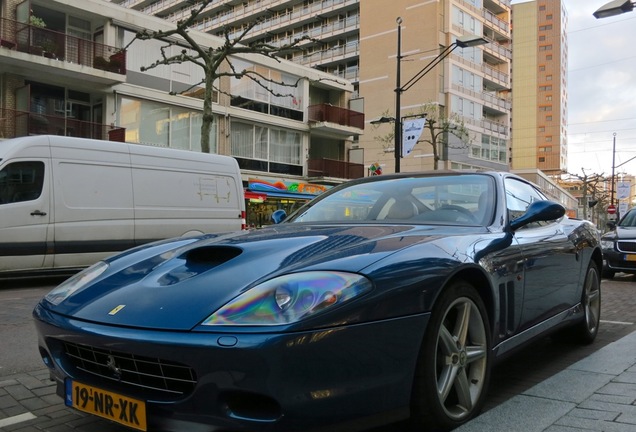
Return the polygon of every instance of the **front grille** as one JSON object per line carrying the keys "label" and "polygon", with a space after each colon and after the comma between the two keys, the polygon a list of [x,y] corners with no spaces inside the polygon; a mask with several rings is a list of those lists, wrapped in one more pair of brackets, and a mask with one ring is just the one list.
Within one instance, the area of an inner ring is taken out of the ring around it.
{"label": "front grille", "polygon": [[69,360],[77,369],[106,379],[168,394],[185,395],[193,391],[196,384],[196,374],[190,367],[177,363],[154,358],[140,356],[66,342],[64,342],[65,353]]}
{"label": "front grille", "polygon": [[617,244],[617,249],[621,252],[629,252],[636,253],[636,241],[618,241]]}

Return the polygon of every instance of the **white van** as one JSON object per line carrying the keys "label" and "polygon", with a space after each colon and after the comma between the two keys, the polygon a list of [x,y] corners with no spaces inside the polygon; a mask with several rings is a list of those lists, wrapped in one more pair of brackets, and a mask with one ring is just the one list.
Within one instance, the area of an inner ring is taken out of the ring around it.
{"label": "white van", "polygon": [[55,136],[40,135],[0,141],[0,277],[9,277],[15,272],[66,271],[87,266],[111,254],[155,240],[201,233],[236,231],[245,227],[245,203],[240,171],[236,160],[231,157],[135,144]]}

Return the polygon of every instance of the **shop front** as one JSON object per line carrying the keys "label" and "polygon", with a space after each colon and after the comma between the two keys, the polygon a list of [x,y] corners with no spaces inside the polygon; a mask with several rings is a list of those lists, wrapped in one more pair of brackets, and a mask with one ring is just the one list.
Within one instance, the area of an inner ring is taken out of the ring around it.
{"label": "shop front", "polygon": [[301,206],[329,188],[329,186],[292,181],[281,181],[271,182],[258,179],[249,179],[248,186],[245,191],[246,207],[246,220],[248,228],[258,228],[263,226],[272,224],[271,217],[273,212],[280,209],[285,210],[287,214],[290,214]]}

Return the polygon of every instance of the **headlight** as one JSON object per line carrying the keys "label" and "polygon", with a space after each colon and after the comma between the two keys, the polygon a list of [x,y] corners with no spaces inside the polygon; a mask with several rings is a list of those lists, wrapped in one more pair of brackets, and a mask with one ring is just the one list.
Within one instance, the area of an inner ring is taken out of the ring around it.
{"label": "headlight", "polygon": [[68,279],[50,292],[45,297],[46,300],[55,305],[57,305],[74,293],[94,280],[104,272],[108,268],[108,264],[102,261],[100,261]]}
{"label": "headlight", "polygon": [[610,240],[603,240],[602,238],[601,243],[602,250],[603,249],[614,249],[614,241]]}
{"label": "headlight", "polygon": [[353,273],[321,271],[314,271],[286,275],[275,278],[251,289],[232,300],[206,319],[202,325],[277,325],[293,323],[322,312],[333,307],[343,304],[371,290],[372,286],[371,282],[364,277]]}

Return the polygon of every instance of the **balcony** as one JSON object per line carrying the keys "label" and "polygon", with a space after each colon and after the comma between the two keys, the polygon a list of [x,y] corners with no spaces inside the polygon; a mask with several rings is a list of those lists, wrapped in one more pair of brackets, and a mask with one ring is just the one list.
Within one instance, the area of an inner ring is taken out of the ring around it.
{"label": "balcony", "polygon": [[308,117],[312,130],[318,132],[322,132],[343,137],[361,134],[364,128],[364,113],[362,113],[344,108],[333,106],[329,104],[319,104],[317,105],[312,105],[308,107]]}
{"label": "balcony", "polygon": [[338,178],[343,179],[354,179],[364,177],[365,168],[363,164],[354,163],[337,160],[323,158],[321,159],[308,159],[308,177]]}
{"label": "balcony", "polygon": [[[86,66],[121,75],[126,75],[126,52],[118,48],[71,36],[67,34],[28,24],[2,18],[0,23],[2,30],[0,37],[0,46],[15,51],[43,57],[47,59],[56,60],[64,63],[56,63],[60,69],[71,72],[73,65]],[[14,61],[20,61],[12,57],[18,56],[9,56]],[[123,81],[124,77],[119,80]]]}
{"label": "balcony", "polygon": [[118,127],[97,123],[89,122],[61,116],[45,115],[36,113],[12,110],[8,109],[0,109],[0,138],[5,139],[33,135],[55,135],[68,136],[125,142],[125,129]]}

